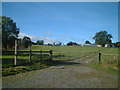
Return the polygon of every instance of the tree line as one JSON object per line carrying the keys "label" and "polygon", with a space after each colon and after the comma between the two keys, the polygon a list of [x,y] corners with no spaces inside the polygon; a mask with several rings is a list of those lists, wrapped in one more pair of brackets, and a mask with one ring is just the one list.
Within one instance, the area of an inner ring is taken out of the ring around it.
{"label": "tree line", "polygon": [[[95,41],[95,45],[101,45],[101,47],[105,47],[106,44],[110,46],[114,45],[114,47],[120,47],[120,42],[112,43],[112,40],[110,40],[114,37],[110,34],[108,34],[108,32],[104,30],[97,32],[93,38]],[[76,45],[74,46],[80,45],[78,43],[70,41],[70,42],[67,43],[68,46],[73,46]],[[87,40],[87,42],[86,40],[84,44],[91,44],[90,41]]]}
{"label": "tree line", "polygon": [[31,46],[31,39],[29,37],[25,36],[21,39],[22,38],[18,38],[18,34],[20,33],[20,29],[18,28],[16,24],[13,20],[14,19],[9,18],[11,17],[2,16],[1,19],[2,17],[2,48],[6,49],[10,48],[14,48],[15,46],[15,40],[19,41],[18,42],[18,47],[21,48],[27,48]]}
{"label": "tree line", "polygon": [[[15,46],[15,40],[17,40],[18,46],[16,47],[21,48],[26,48],[31,47],[32,44],[37,45],[44,45],[44,40],[37,40],[37,42],[36,43],[31,41],[30,37],[26,36],[22,37],[24,38],[19,38],[18,36],[20,32],[20,30],[17,26],[15,22],[10,17],[2,16],[1,15],[2,21],[2,48],[5,49],[14,48]],[[61,42],[57,43],[53,43],[53,45],[61,45]],[[50,45],[49,42],[48,45]]]}
{"label": "tree line", "polygon": [[[31,47],[32,44],[39,45],[44,45],[44,40],[39,40],[35,43],[31,41],[30,37],[25,36],[22,38],[18,38],[18,34],[20,33],[20,29],[19,29],[14,21],[10,17],[2,16],[1,15],[2,21],[2,48],[6,49],[10,48],[14,48],[15,47],[15,43],[14,43],[17,38],[18,43],[18,47],[21,48],[26,48]],[[106,44],[112,44],[112,42],[112,40],[110,40],[114,37],[110,34],[109,35],[107,31],[99,31],[101,32],[97,32],[93,38],[95,40],[95,44],[97,45],[101,45],[103,48],[105,45]],[[70,43],[69,41],[66,45],[70,46],[70,45],[74,46],[79,45],[78,43],[70,41]],[[48,42],[48,45],[54,45],[59,46],[63,44],[60,42],[56,43],[50,44]],[[120,46],[120,42],[115,42],[117,43],[113,43],[114,44],[118,46],[119,48]],[[84,43],[87,44],[91,44],[88,40]]]}

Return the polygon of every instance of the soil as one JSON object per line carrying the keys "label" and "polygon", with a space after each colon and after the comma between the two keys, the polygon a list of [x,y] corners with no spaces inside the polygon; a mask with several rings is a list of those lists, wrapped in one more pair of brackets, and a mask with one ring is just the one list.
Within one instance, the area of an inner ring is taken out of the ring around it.
{"label": "soil", "polygon": [[2,82],[3,88],[118,88],[118,75],[110,72],[106,72],[101,70],[98,70],[94,68],[92,68],[87,65],[89,62],[86,61],[81,63],[75,63],[71,61],[69,61],[68,64],[61,65],[49,67],[49,68],[38,70],[28,72],[20,74],[14,75],[3,77],[3,81]]}

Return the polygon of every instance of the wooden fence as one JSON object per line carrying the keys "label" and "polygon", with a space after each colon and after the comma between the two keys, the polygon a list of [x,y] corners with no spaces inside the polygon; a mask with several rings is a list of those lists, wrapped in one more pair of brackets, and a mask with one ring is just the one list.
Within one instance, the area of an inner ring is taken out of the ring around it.
{"label": "wooden fence", "polygon": [[101,59],[102,55],[111,56],[116,56],[120,57],[120,55],[118,54],[111,54],[103,53],[99,52],[99,63],[101,63]]}
{"label": "wooden fence", "polygon": [[42,55],[43,53],[47,53],[50,54],[50,60],[52,60],[53,52],[52,50],[46,51],[41,51],[43,50],[37,51],[30,50],[28,51],[16,51],[18,52],[12,51],[2,51],[2,54],[5,55],[14,55],[15,56],[14,59],[14,65],[17,65],[17,56],[21,56],[23,55],[18,53],[28,53],[29,61],[30,63],[32,60],[32,58],[31,58],[33,54],[32,55],[33,51],[35,53],[39,53],[41,56],[41,61],[42,59]]}
{"label": "wooden fence", "polygon": [[[46,51],[41,50],[37,51],[32,50],[29,50],[25,51],[16,51],[18,52],[12,51],[2,51],[3,55],[14,55],[14,65],[17,65],[17,61],[18,57],[17,59],[18,56],[23,56],[22,52],[23,53],[27,53],[28,59],[30,63],[32,60],[32,58],[30,58],[36,54],[31,54],[34,53],[40,54],[40,60],[43,60],[43,55],[44,53],[48,53],[50,56],[50,60],[52,60],[53,59],[55,55],[53,55],[53,51],[52,50]],[[110,55],[115,56],[120,56],[120,55],[116,54],[111,54],[101,53],[101,52],[99,49],[98,51],[86,52],[80,52],[82,53],[86,53],[84,55],[79,57],[80,58],[84,57],[90,54],[94,53],[98,54],[98,59],[100,64],[101,63],[101,59],[102,55],[106,55],[110,56],[108,55],[112,56]],[[58,55],[60,57],[60,61],[62,56],[61,52],[60,51],[60,56]],[[69,57],[70,58],[69,54],[68,56],[65,55],[64,57]],[[71,52],[67,51],[65,52],[69,52],[69,53]],[[54,53],[55,53],[55,52],[54,51]],[[78,51],[78,53],[79,53],[79,52]],[[64,55],[64,54],[63,53],[63,55]]]}

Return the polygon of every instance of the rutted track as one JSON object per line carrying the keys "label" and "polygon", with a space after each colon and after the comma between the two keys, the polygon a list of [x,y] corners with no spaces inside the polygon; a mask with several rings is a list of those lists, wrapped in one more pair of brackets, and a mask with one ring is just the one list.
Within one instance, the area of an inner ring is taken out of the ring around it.
{"label": "rutted track", "polygon": [[58,68],[48,68],[40,70],[33,71],[20,74],[9,76],[3,77],[3,88],[117,88],[118,86],[118,78],[117,74],[110,73],[99,70],[94,69],[89,67],[85,64],[77,63],[76,64],[71,62],[70,64],[65,64],[61,66],[64,66],[64,69]]}

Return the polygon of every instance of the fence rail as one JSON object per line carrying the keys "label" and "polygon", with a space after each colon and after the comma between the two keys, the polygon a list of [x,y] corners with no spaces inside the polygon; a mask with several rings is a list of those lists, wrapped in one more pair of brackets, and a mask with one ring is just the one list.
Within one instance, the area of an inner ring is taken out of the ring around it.
{"label": "fence rail", "polygon": [[[99,52],[99,50],[97,51],[85,52],[81,51],[83,52],[79,51],[70,51],[73,52],[84,53],[95,53]],[[53,52],[55,53],[66,52],[71,52],[69,51],[61,51],[57,52]]]}
{"label": "fence rail", "polygon": [[[44,57],[43,54],[48,53],[49,55],[48,54],[49,58],[48,59],[52,60],[53,58],[56,59],[56,58],[61,60],[62,59],[68,59],[66,58],[71,59],[72,58],[73,59],[86,57],[86,56],[96,53],[98,55],[98,59],[100,63],[101,61],[102,57],[101,59],[102,55],[107,55],[120,56],[120,55],[116,54],[112,54],[102,53],[100,50],[88,52],[81,52],[79,51],[80,52],[77,51],[75,52],[78,52],[77,54],[75,53],[77,56],[78,54],[77,58],[75,55],[75,58],[73,52],[74,54],[74,51],[73,51],[70,53],[69,51],[61,51],[57,52],[59,51],[54,51],[54,52],[51,50],[47,51],[41,50],[38,51],[37,49],[37,51],[33,50],[24,50],[26,51],[20,50],[16,52],[18,53],[15,53],[15,51],[10,50],[12,51],[2,51],[2,54],[7,56],[8,55],[14,55],[15,56],[14,59],[14,63],[16,66],[17,62],[18,56],[28,56],[29,63],[30,61],[31,63],[32,59],[31,57],[33,56],[37,57],[35,56],[39,55],[40,60],[43,60]],[[65,53],[69,52],[68,54]]]}
{"label": "fence rail", "polygon": [[[15,56],[14,59],[14,65],[18,64],[17,63],[17,56],[28,56],[29,58],[29,62],[33,61],[32,60],[31,56],[32,57],[33,54],[34,56],[36,55],[31,53],[36,53],[40,54],[41,58],[40,58],[42,61],[42,55],[43,53],[47,53],[50,54],[50,60],[52,60],[53,52],[52,50],[46,51],[41,50],[37,51],[29,50],[30,51],[26,50],[28,51],[17,51],[17,53],[14,51],[2,51],[2,55],[14,55]],[[28,53],[26,55],[22,54],[24,53]]]}
{"label": "fence rail", "polygon": [[109,55],[116,56],[120,56],[119,54],[110,54],[100,53],[103,55]]}
{"label": "fence rail", "polygon": [[113,54],[103,53],[99,52],[99,63],[101,63],[101,59],[102,55],[105,56],[114,56],[115,59],[115,56],[120,56],[119,54]]}
{"label": "fence rail", "polygon": [[[43,50],[37,51],[33,51],[31,50],[31,52],[39,52],[46,53],[50,53],[50,51],[41,51]],[[2,51],[2,53],[12,52],[16,52],[14,51]],[[30,50],[28,51],[16,51],[19,52],[24,52],[22,53],[28,52],[29,54]]]}

